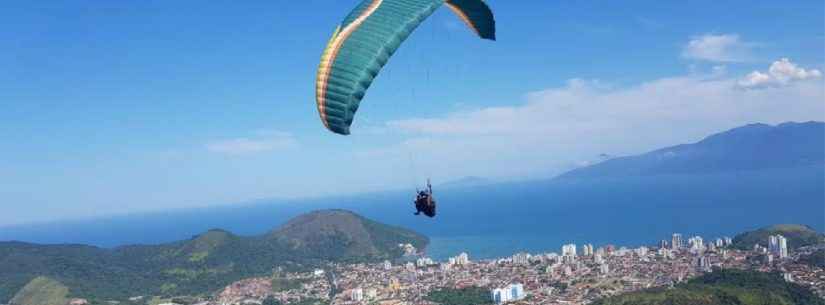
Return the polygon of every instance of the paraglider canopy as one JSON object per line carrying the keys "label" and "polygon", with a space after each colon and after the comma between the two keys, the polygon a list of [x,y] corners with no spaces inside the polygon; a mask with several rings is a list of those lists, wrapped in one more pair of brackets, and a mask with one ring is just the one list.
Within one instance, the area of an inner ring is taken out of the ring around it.
{"label": "paraglider canopy", "polygon": [[413,31],[439,7],[446,5],[462,20],[483,39],[495,40],[495,21],[491,10],[483,0],[363,0],[344,20],[335,30],[322,55],[318,70],[316,82],[316,102],[321,121],[327,129],[335,133],[346,135],[350,133],[350,127],[360,103],[376,76],[392,55]]}

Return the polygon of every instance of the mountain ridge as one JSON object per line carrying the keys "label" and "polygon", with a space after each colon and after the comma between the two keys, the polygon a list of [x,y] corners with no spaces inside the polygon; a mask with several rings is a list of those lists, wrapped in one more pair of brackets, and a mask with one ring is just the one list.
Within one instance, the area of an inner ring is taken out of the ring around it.
{"label": "mountain ridge", "polygon": [[637,155],[613,158],[593,165],[572,170],[557,176],[557,179],[584,179],[658,175],[663,174],[686,174],[799,167],[825,165],[825,123],[815,121],[799,122],[787,122],[776,125],[757,123],[745,125],[710,135],[695,143],[674,145]]}

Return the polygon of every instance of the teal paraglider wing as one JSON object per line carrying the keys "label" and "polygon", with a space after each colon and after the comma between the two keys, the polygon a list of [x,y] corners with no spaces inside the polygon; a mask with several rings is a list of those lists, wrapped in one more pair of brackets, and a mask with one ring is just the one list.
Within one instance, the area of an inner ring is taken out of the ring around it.
{"label": "teal paraglider wing", "polygon": [[495,20],[492,12],[488,5],[484,1],[478,0],[447,0],[446,5],[483,39],[496,40],[496,33]]}
{"label": "teal paraglider wing", "polygon": [[[372,82],[392,55],[415,29],[437,9],[444,4],[446,0],[364,0],[353,10],[337,28],[324,51],[319,65],[316,82],[316,103],[321,120],[326,127],[333,132],[344,135],[349,134],[354,115]],[[446,4],[483,38],[495,39],[495,24],[489,7],[480,0],[450,0]]]}

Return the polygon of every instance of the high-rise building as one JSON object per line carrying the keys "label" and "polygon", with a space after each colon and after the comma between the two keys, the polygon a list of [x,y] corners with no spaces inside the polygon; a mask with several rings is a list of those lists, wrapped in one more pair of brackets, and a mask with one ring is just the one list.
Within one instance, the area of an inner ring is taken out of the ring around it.
{"label": "high-rise building", "polygon": [[491,297],[494,303],[497,304],[503,304],[510,301],[509,293],[510,292],[505,289],[500,288],[496,288],[491,291]]}
{"label": "high-rise building", "polygon": [[455,257],[455,264],[460,265],[465,265],[469,264],[469,256],[468,254],[463,252],[464,253],[462,253]]}
{"label": "high-rise building", "polygon": [[698,260],[698,266],[697,266],[700,271],[704,271],[706,272],[711,270],[711,266],[710,261],[707,256],[700,256]]}
{"label": "high-rise building", "polygon": [[665,240],[661,240],[659,246],[660,250],[661,249],[667,248],[668,244],[669,243]]}
{"label": "high-rise building", "polygon": [[672,236],[671,244],[671,248],[675,250],[681,249],[683,246],[683,244],[682,235],[678,233],[674,233]]}
{"label": "high-rise building", "polygon": [[700,251],[704,251],[705,249],[702,237],[698,236],[693,236],[695,237],[691,237],[688,241],[688,245],[690,246],[690,250],[695,252]]}
{"label": "high-rise building", "polygon": [[384,270],[390,270],[392,269],[392,265],[390,261],[389,260],[385,260],[383,263],[383,266]]}
{"label": "high-rise building", "polygon": [[493,301],[497,304],[503,304],[508,302],[521,300],[526,297],[522,284],[511,284],[506,287],[502,288],[498,288],[491,290],[491,297]]}
{"label": "high-rise building", "polygon": [[781,236],[780,235],[778,239],[779,241],[779,257],[780,259],[784,259],[788,257],[789,256],[787,244],[787,239]]}
{"label": "high-rise building", "polygon": [[423,257],[416,260],[416,266],[419,267],[426,267],[434,264],[434,261],[432,259],[425,257]]}
{"label": "high-rise building", "polygon": [[531,257],[531,255],[527,253],[518,253],[514,255],[513,254],[512,260],[513,264],[521,265],[525,265],[529,264],[529,261]]}
{"label": "high-rise building", "polygon": [[562,255],[565,256],[570,256],[574,257],[577,255],[576,246],[575,244],[567,244],[562,247]]}
{"label": "high-rise building", "polygon": [[769,252],[775,255],[780,259],[784,259],[788,257],[787,240],[784,236],[780,235],[770,235],[769,238],[768,248]]}
{"label": "high-rise building", "polygon": [[350,297],[352,301],[358,302],[362,301],[364,296],[363,293],[363,289],[359,288],[356,288],[351,291]]}
{"label": "high-rise building", "polygon": [[510,289],[511,293],[511,297],[515,300],[520,300],[524,299],[525,295],[523,285],[521,284],[510,284],[508,288]]}
{"label": "high-rise building", "polygon": [[594,248],[592,244],[585,244],[583,247],[582,251],[582,255],[585,256],[592,256],[594,253]]}
{"label": "high-rise building", "polygon": [[715,241],[715,246],[719,248],[721,248],[725,246],[724,240],[721,238],[717,238]]}

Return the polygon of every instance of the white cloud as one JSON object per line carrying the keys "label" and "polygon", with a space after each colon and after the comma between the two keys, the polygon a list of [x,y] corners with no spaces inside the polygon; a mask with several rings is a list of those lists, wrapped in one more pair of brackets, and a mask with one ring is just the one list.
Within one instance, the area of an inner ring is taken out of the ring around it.
{"label": "white cloud", "polygon": [[738,34],[722,34],[718,35],[712,34],[706,34],[692,37],[682,51],[682,56],[685,58],[715,62],[742,62],[752,59],[752,49],[756,44],[742,41]]}
{"label": "white cloud", "polygon": [[292,134],[284,132],[268,131],[264,132],[258,132],[259,137],[255,138],[241,138],[222,140],[213,142],[206,145],[207,150],[216,153],[231,155],[246,155],[284,149],[292,148],[298,145],[297,141]]}
{"label": "white cloud", "polygon": [[795,81],[801,81],[821,78],[822,74],[820,71],[815,69],[807,70],[796,65],[786,58],[782,58],[771,65],[767,73],[757,71],[753,71],[738,82],[738,86],[745,88],[761,88],[773,86],[783,86]]}
{"label": "white cloud", "polygon": [[[753,122],[776,123],[791,121],[825,120],[825,89],[821,82],[795,82],[762,90],[740,90],[737,77],[709,77],[705,75],[690,75],[659,79],[624,88],[612,88],[596,81],[572,80],[564,86],[531,93],[526,96],[526,102],[512,106],[491,107],[451,113],[441,117],[412,118],[387,122],[388,129],[410,135],[411,139],[395,146],[372,151],[383,156],[392,155],[406,156],[412,151],[426,156],[419,158],[430,162],[428,166],[454,172],[457,176],[480,173],[472,172],[481,168],[497,175],[518,175],[531,171],[541,174],[557,173],[599,154],[623,155],[640,153],[660,147],[699,140],[710,134]],[[784,67],[781,71],[800,71]],[[802,75],[786,72],[782,75]],[[420,148],[423,142],[427,148]]]}

